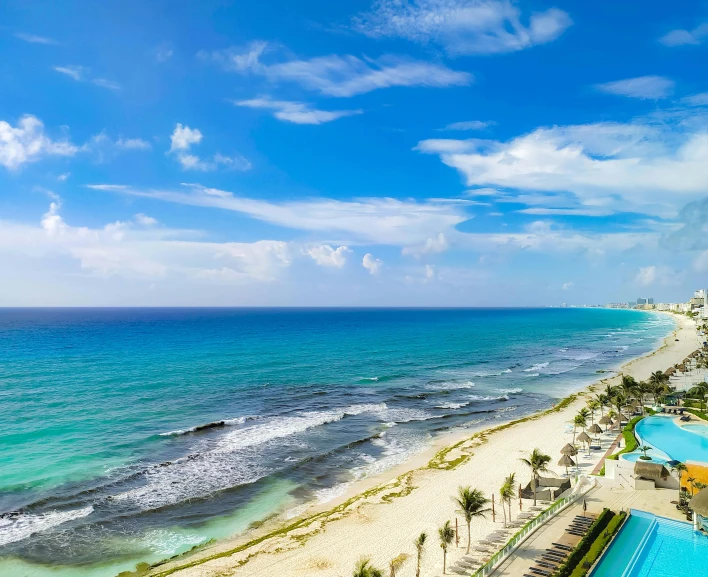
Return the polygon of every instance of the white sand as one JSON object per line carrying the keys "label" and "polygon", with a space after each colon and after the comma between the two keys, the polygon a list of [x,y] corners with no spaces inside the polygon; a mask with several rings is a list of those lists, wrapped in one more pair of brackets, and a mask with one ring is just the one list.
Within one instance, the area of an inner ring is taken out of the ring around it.
{"label": "white sand", "polygon": [[[432,454],[421,455],[376,479],[365,480],[351,488],[347,495],[320,508],[323,512],[374,486],[381,486],[405,472],[415,488],[408,494],[382,502],[384,492],[356,499],[343,511],[335,512],[323,527],[320,519],[288,533],[274,536],[241,551],[179,570],[176,574],[182,577],[192,576],[341,577],[351,575],[354,564],[362,555],[371,556],[373,563],[388,575],[388,561],[401,552],[412,556],[399,573],[398,577],[412,577],[415,573],[413,540],[423,530],[429,535],[421,574],[426,577],[442,574],[442,556],[436,529],[449,519],[454,523],[456,516],[460,523],[460,548],[453,546],[448,555],[448,566],[463,555],[467,537],[463,519],[456,511],[452,498],[461,484],[481,489],[488,496],[497,492],[506,475],[515,471],[517,480],[525,485],[529,479],[529,472],[519,460],[536,447],[552,456],[552,469],[561,474],[564,469],[556,466],[561,447],[572,440],[572,435],[565,432],[566,425],[589,398],[584,390],[576,401],[562,411],[549,413],[494,433],[482,444],[477,441],[471,458],[453,470],[416,469],[427,464]],[[623,365],[622,372],[645,381],[652,372],[665,369],[679,362],[700,345],[692,320],[677,316],[679,327],[657,351]],[[262,528],[216,544],[191,556],[160,567],[155,574],[229,551],[275,529],[277,525],[273,521]],[[502,516],[499,508],[495,524],[490,518],[473,520],[472,543],[502,527]],[[597,450],[591,460],[579,454],[581,472],[590,473],[603,454]],[[618,377],[599,381],[596,393],[608,383],[614,384]],[[462,453],[456,449],[446,457],[449,461]],[[515,516],[519,510],[517,499],[512,508]],[[457,440],[447,437],[443,443],[448,444]],[[389,492],[398,492],[402,488],[394,486]],[[311,508],[305,515],[310,516],[317,509]],[[524,510],[532,503],[524,501]],[[293,535],[308,536],[296,540]]]}

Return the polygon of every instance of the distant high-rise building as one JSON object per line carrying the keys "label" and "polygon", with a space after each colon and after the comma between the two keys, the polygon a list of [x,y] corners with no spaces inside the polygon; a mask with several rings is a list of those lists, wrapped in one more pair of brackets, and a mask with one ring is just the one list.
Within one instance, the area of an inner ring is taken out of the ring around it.
{"label": "distant high-rise building", "polygon": [[645,298],[638,298],[636,302],[637,305],[642,305],[647,304],[647,299]]}
{"label": "distant high-rise building", "polygon": [[647,300],[647,304],[653,305],[654,303],[654,299],[652,298],[648,298]]}

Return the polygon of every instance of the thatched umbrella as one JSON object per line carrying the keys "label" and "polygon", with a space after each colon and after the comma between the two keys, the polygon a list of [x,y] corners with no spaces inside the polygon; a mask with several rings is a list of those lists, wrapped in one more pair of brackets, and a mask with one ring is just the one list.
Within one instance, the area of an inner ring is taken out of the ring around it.
{"label": "thatched umbrella", "polygon": [[708,517],[708,488],[704,488],[694,495],[689,503],[690,508],[699,515],[703,517]]}
{"label": "thatched umbrella", "polygon": [[578,436],[578,440],[583,443],[588,443],[588,447],[591,440],[591,438],[584,431]]}
{"label": "thatched umbrella", "polygon": [[[604,415],[599,421],[600,424],[605,425],[609,425],[612,423],[612,419],[607,415]],[[606,427],[605,432],[610,428]]]}
{"label": "thatched umbrella", "polygon": [[577,454],[577,450],[574,446],[569,443],[568,443],[560,451],[562,455],[571,456],[573,456]]}
{"label": "thatched umbrella", "polygon": [[589,431],[593,434],[597,436],[598,436],[603,432],[601,427],[599,425],[595,424],[590,427]]}
{"label": "thatched umbrella", "polygon": [[566,468],[566,477],[568,474],[568,467],[571,467],[576,465],[576,464],[570,456],[566,454],[564,454],[561,458],[558,463],[559,466],[562,466]]}

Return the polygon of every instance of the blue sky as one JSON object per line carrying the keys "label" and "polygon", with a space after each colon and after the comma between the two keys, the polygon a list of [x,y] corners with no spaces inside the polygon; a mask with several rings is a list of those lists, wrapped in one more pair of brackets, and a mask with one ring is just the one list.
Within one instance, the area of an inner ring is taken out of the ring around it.
{"label": "blue sky", "polygon": [[578,4],[491,0],[400,0],[265,2],[9,2],[0,7],[0,268],[2,305],[535,305],[620,301],[648,295],[664,301],[685,300],[693,289],[708,284],[708,30],[708,2],[680,3],[668,14],[664,2]]}

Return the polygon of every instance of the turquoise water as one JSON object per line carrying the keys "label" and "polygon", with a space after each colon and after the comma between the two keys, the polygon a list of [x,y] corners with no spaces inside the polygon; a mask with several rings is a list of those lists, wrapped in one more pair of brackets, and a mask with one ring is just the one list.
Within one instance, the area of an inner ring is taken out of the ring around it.
{"label": "turquoise water", "polygon": [[[670,459],[684,462],[688,460],[708,462],[708,436],[689,431],[674,423],[673,419],[669,417],[652,416],[641,420],[637,425],[635,430],[642,443],[649,445],[668,455]],[[652,455],[651,450],[648,455]]]}
{"label": "turquoise water", "polygon": [[273,513],[295,515],[308,501],[326,502],[343,493],[351,483],[390,468],[430,446],[434,437],[458,428],[477,428],[536,411],[634,357],[651,350],[675,326],[670,317],[642,312],[574,309],[360,310],[158,309],[0,310],[0,448],[0,575],[104,577],[132,567],[139,561],[155,561],[186,550],[199,543],[238,532]]}
{"label": "turquoise water", "polygon": [[690,524],[654,516],[644,512],[632,510],[630,516],[591,575],[593,577],[674,577],[679,575],[702,576],[708,575],[708,536],[695,532]]}
{"label": "turquoise water", "polygon": [[692,424],[687,424],[682,427],[689,432],[701,435],[708,438],[708,425]]}

